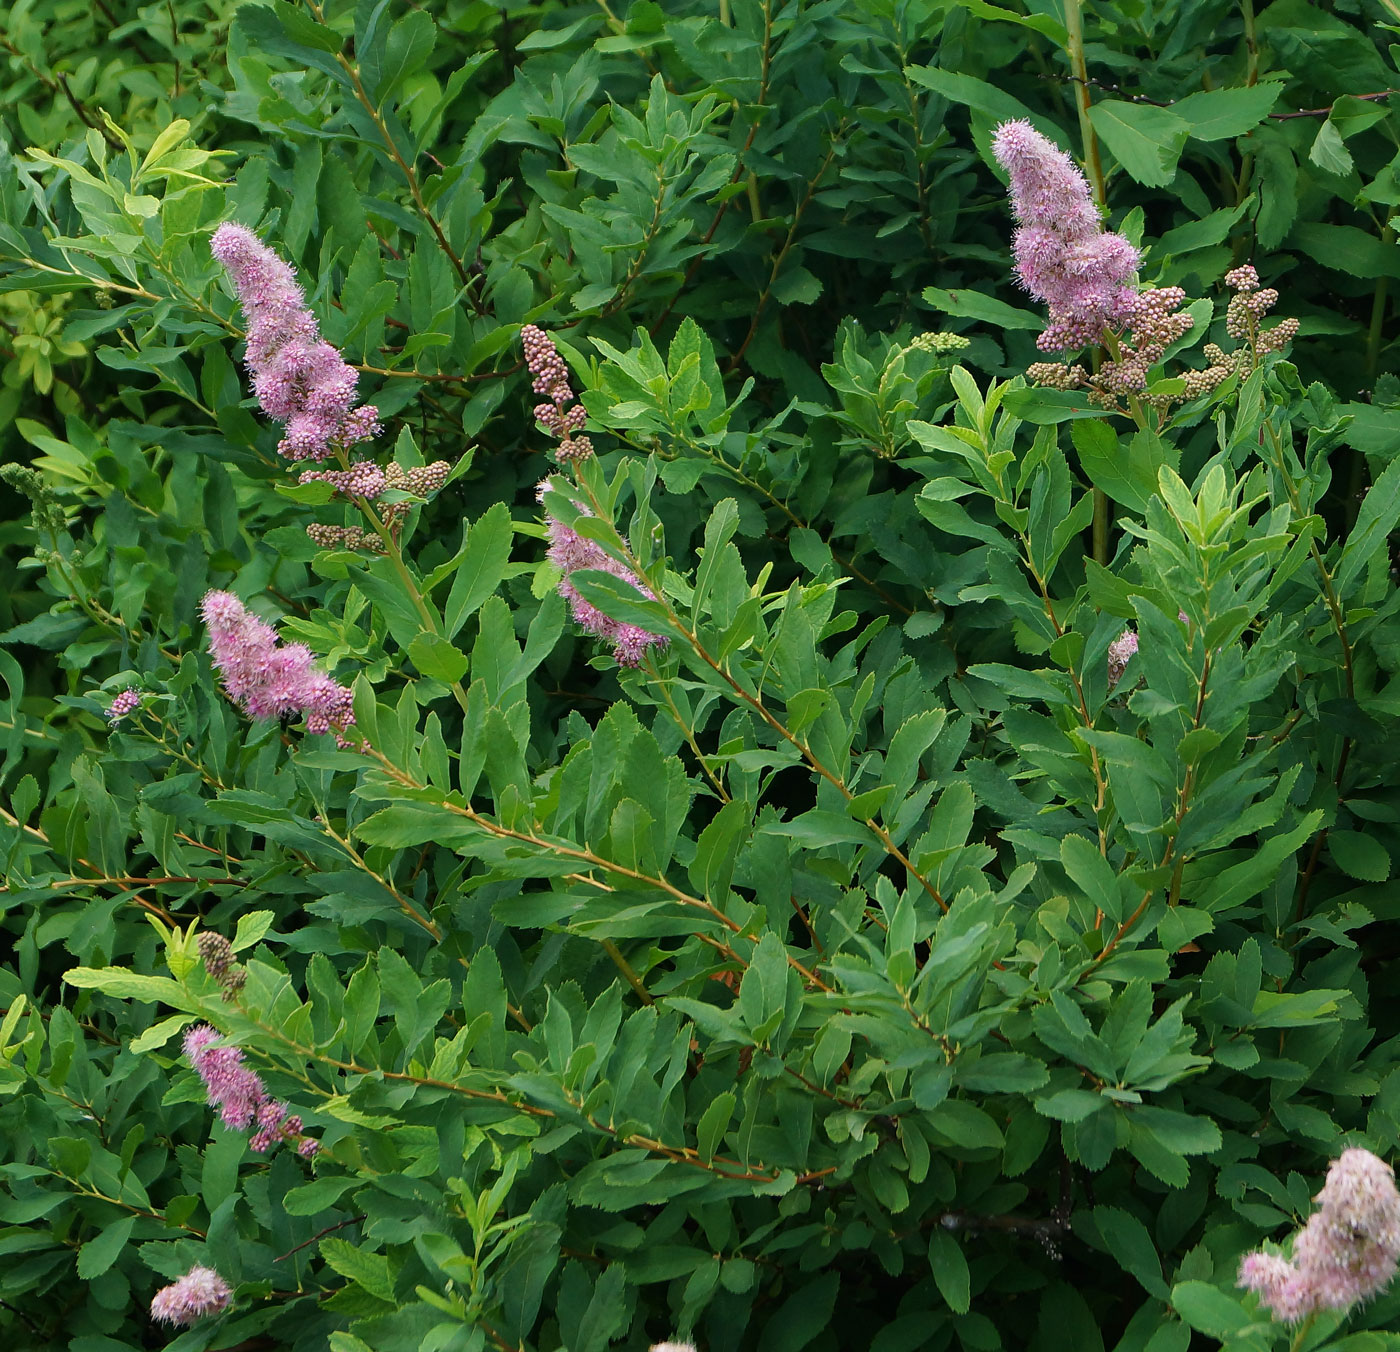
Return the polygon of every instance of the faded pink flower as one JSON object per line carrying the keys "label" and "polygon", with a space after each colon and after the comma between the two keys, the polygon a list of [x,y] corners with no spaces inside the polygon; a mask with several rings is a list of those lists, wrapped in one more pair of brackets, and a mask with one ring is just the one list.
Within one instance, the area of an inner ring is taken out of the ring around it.
{"label": "faded pink flower", "polygon": [[[584,599],[572,582],[571,575],[578,570],[596,570],[606,572],[624,581],[648,599],[655,599],[654,593],[634,572],[607,554],[597,542],[585,538],[550,514],[546,503],[546,519],[550,542],[548,556],[563,572],[557,591],[569,602],[574,620],[590,633],[613,645],[615,658],[620,666],[637,667],[650,648],[665,648],[670,640],[633,624],[611,618]],[[538,495],[543,503],[549,484],[547,480],[539,486]],[[574,506],[586,515],[593,515],[583,504],[575,501]]]}
{"label": "faded pink flower", "polygon": [[1263,1250],[1246,1255],[1240,1267],[1239,1285],[1258,1294],[1261,1303],[1283,1322],[1296,1323],[1322,1309],[1342,1311],[1381,1292],[1394,1278],[1400,1258],[1400,1196],[1391,1167],[1367,1149],[1349,1148],[1330,1166],[1326,1182],[1316,1199],[1320,1205],[1293,1242],[1291,1259]]}
{"label": "faded pink flower", "polygon": [[1050,322],[1036,344],[1045,351],[1083,347],[1098,342],[1105,328],[1120,326],[1131,317],[1137,294],[1131,283],[1140,261],[1139,251],[1123,236],[1104,231],[1087,181],[1068,155],[1023,119],[1000,123],[993,137],[993,153],[1008,174],[1012,211],[1019,225],[1014,240],[1017,279],[1031,293],[1048,305]]}
{"label": "faded pink flower", "polygon": [[687,1342],[678,1342],[668,1341],[651,1345],[650,1352],[696,1352],[695,1344]]}
{"label": "faded pink flower", "polygon": [[1139,639],[1135,631],[1129,628],[1109,644],[1107,656],[1108,684],[1110,690],[1119,682],[1130,659],[1138,651]]}
{"label": "faded pink flower", "polygon": [[179,1326],[188,1326],[207,1316],[223,1312],[230,1305],[232,1293],[228,1283],[212,1268],[196,1265],[175,1282],[159,1290],[151,1301],[151,1316],[157,1320]]}
{"label": "faded pink flower", "polygon": [[381,429],[374,407],[355,403],[358,375],[323,338],[290,266],[245,226],[226,221],[213,232],[210,250],[227,271],[237,293],[248,328],[245,357],[259,404],[268,416],[286,425],[279,451],[290,460],[325,459],[337,451],[377,436]]}
{"label": "faded pink flower", "polygon": [[315,667],[310,649],[299,643],[280,645],[273,627],[251,614],[237,597],[228,592],[211,590],[202,601],[202,614],[209,631],[208,646],[227,693],[252,719],[268,719],[303,713],[308,733],[336,732],[338,741],[345,746],[344,730],[354,723],[351,692]]}

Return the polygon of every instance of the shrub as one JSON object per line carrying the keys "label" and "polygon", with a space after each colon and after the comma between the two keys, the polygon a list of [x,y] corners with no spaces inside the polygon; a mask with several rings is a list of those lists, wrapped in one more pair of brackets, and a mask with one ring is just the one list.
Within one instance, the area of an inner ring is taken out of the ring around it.
{"label": "shrub", "polygon": [[[1348,1299],[1381,1289],[1396,1257],[1388,1200],[1364,1215],[1328,1166],[1381,1192],[1398,1138],[1389,949],[1397,603],[1387,543],[1400,514],[1388,424],[1389,59],[1343,12],[1189,4],[1168,32],[1128,8],[1068,20],[989,5],[721,5],[300,7],[279,0],[230,12],[226,70],[192,10],[138,30],[152,60],[124,84],[89,15],[63,45],[39,49],[30,10],[6,49],[33,95],[0,197],[0,275],[27,315],[0,411],[35,454],[4,472],[26,505],[3,672],[9,958],[0,970],[1,1324],[29,1347],[106,1348],[173,1346],[634,1350],[673,1336],[721,1348],[1384,1349],[1400,1298],[1283,1301],[1288,1273]],[[1320,1233],[1337,1262],[1367,1263],[1367,1281],[1315,1282]],[[1016,296],[1004,164],[1025,226]],[[1086,83],[1089,60],[1142,97]],[[1075,209],[1035,215],[1044,184]],[[1378,234],[1337,218],[1359,201]]]}

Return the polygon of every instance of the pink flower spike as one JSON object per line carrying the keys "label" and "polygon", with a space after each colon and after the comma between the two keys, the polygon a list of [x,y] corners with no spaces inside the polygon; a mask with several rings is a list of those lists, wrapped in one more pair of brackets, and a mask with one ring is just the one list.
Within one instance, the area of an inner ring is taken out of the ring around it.
{"label": "pink flower spike", "polygon": [[178,1326],[188,1326],[205,1317],[223,1312],[231,1303],[232,1292],[228,1284],[214,1269],[203,1266],[195,1266],[175,1282],[157,1292],[151,1303],[151,1315],[156,1320]]}
{"label": "pink flower spike", "polygon": [[334,347],[323,340],[291,268],[247,227],[227,221],[214,230],[210,245],[213,256],[224,266],[235,289],[248,327],[245,356],[259,403],[268,416],[287,425],[279,450],[288,460],[323,459],[378,434],[380,428],[374,407],[355,405],[358,374]]}
{"label": "pink flower spike", "polygon": [[[549,514],[546,506],[546,522],[550,540],[548,558],[560,568],[563,574],[557,590],[569,603],[574,620],[585,630],[613,646],[615,660],[623,667],[637,667],[651,648],[664,649],[670,641],[664,636],[654,634],[636,625],[609,617],[586,600],[571,581],[572,574],[581,570],[601,570],[625,582],[648,599],[655,599],[654,593],[635,573],[606,553],[599,544],[582,536]],[[544,502],[549,480],[539,486],[538,496]],[[592,515],[584,505],[575,501],[574,506],[586,515]]]}
{"label": "pink flower spike", "polygon": [[308,733],[341,733],[354,722],[352,692],[315,667],[312,652],[303,644],[280,645],[272,627],[248,612],[239,599],[226,591],[209,591],[200,607],[208,630],[208,648],[228,696],[254,719],[270,719],[303,713]]}
{"label": "pink flower spike", "polygon": [[1050,322],[1036,344],[1045,351],[1083,347],[1098,342],[1106,328],[1122,326],[1131,316],[1137,291],[1130,285],[1140,261],[1139,251],[1123,236],[1104,231],[1087,181],[1066,153],[1023,119],[1000,123],[993,137],[992,152],[1008,174],[1012,210],[1019,226],[1014,237],[1017,278],[1027,290],[1048,305]]}

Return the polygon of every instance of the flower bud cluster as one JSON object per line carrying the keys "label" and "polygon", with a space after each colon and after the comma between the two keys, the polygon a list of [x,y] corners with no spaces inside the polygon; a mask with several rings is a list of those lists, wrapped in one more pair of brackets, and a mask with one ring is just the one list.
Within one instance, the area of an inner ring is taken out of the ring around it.
{"label": "flower bud cluster", "polygon": [[308,1158],[319,1150],[319,1142],[303,1133],[300,1115],[288,1114],[286,1105],[271,1099],[260,1077],[244,1065],[242,1051],[234,1046],[218,1046],[222,1036],[211,1025],[199,1024],[187,1031],[183,1044],[186,1058],[204,1083],[208,1105],[218,1109],[223,1123],[235,1131],[251,1131],[250,1144],[254,1151],[264,1153],[284,1142],[295,1147],[298,1154]]}
{"label": "flower bud cluster", "polygon": [[1227,273],[1224,281],[1236,291],[1227,308],[1226,329],[1230,337],[1250,339],[1249,343],[1228,354],[1214,343],[1206,343],[1203,350],[1209,365],[1202,369],[1188,369],[1177,374],[1184,387],[1177,394],[1147,394],[1151,369],[1161,361],[1167,349],[1192,329],[1192,319],[1179,309],[1186,295],[1179,287],[1152,288],[1139,293],[1118,342],[1117,356],[1092,374],[1079,365],[1034,362],[1026,371],[1033,384],[1060,389],[1084,389],[1090,401],[1114,412],[1125,412],[1123,401],[1134,397],[1163,411],[1176,402],[1189,401],[1210,393],[1233,373],[1249,374],[1263,354],[1282,350],[1298,332],[1298,320],[1287,318],[1268,330],[1258,328],[1258,321],[1278,300],[1277,290],[1260,288],[1254,268],[1246,264]]}
{"label": "flower bud cluster", "polygon": [[0,466],[0,479],[30,500],[32,524],[37,534],[56,534],[65,529],[66,523],[63,511],[56,493],[47,486],[39,473],[28,466],[11,463]]}
{"label": "flower bud cluster", "polygon": [[232,1295],[229,1285],[213,1268],[196,1265],[175,1282],[163,1288],[153,1297],[150,1308],[152,1317],[156,1320],[178,1326],[190,1326],[202,1318],[222,1312],[229,1307]]}
{"label": "flower bud cluster", "polygon": [[212,931],[204,931],[198,936],[197,947],[206,970],[219,984],[225,999],[233,999],[243,987],[246,981],[246,969],[235,961],[232,946],[225,937]]}
{"label": "flower bud cluster", "polygon": [[559,443],[555,456],[562,463],[586,459],[593,454],[591,439],[578,435],[586,420],[586,410],[576,403],[567,368],[550,336],[535,325],[524,325],[521,330],[521,339],[527,366],[532,375],[532,389],[545,400],[534,407],[535,418]]}
{"label": "flower bud cluster", "polygon": [[1400,1258],[1400,1196],[1391,1166],[1365,1148],[1348,1149],[1330,1166],[1324,1187],[1315,1199],[1320,1205],[1293,1242],[1291,1259],[1265,1249],[1248,1254],[1240,1265],[1239,1285],[1258,1294],[1261,1303],[1279,1320],[1295,1324],[1322,1310],[1343,1311],[1382,1292],[1394,1278]]}
{"label": "flower bud cluster", "polygon": [[[301,476],[301,482],[317,481],[328,482],[345,497],[378,500],[387,491],[408,493],[419,499],[428,499],[444,486],[451,471],[449,462],[440,460],[427,465],[406,469],[392,461],[382,468],[369,462],[358,462],[348,471],[305,471]],[[357,526],[336,526],[314,523],[305,528],[310,539],[323,548],[342,548],[383,553],[385,543],[377,533]],[[380,503],[378,513],[384,524],[392,528],[406,516],[414,504],[406,500]]]}
{"label": "flower bud cluster", "polygon": [[107,715],[110,724],[115,725],[126,715],[139,707],[141,698],[140,693],[133,687],[129,687],[116,695],[109,707]]}
{"label": "flower bud cluster", "polygon": [[241,601],[229,592],[209,591],[202,601],[202,614],[208,629],[208,647],[228,696],[253,719],[278,718],[301,712],[308,733],[335,732],[338,745],[351,745],[342,734],[354,722],[351,691],[315,667],[311,652],[304,644],[280,644],[272,627],[248,612]]}
{"label": "flower bud cluster", "polygon": [[[655,599],[655,594],[634,572],[608,555],[598,543],[582,536],[547,512],[546,521],[550,544],[547,556],[563,572],[557,592],[569,602],[574,621],[591,634],[613,645],[615,660],[623,667],[637,667],[650,648],[664,649],[670,641],[665,637],[651,633],[637,625],[613,619],[585,600],[572,581],[572,574],[581,570],[601,570],[625,582],[648,599]],[[547,480],[539,485],[537,496],[543,504],[551,481]],[[574,500],[574,507],[585,515],[593,515],[583,503]]]}
{"label": "flower bud cluster", "polygon": [[339,493],[348,498],[377,499],[385,489],[387,482],[385,471],[377,464],[371,461],[360,461],[351,465],[348,470],[308,470],[301,473],[300,482],[304,483],[320,481],[328,483]]}
{"label": "flower bud cluster", "polygon": [[384,544],[381,538],[373,532],[358,526],[340,526],[318,523],[313,523],[306,526],[307,536],[321,548],[357,550],[379,553],[384,552]]}
{"label": "flower bud cluster", "polygon": [[970,344],[970,340],[964,335],[945,332],[925,332],[913,338],[909,345],[912,348],[938,355],[945,355],[950,352],[966,349]]}

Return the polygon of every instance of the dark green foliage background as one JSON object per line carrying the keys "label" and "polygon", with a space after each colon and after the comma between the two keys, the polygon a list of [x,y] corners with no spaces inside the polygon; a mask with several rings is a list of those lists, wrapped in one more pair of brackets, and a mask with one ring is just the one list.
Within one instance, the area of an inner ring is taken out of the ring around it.
{"label": "dark green foliage background", "polygon": [[[0,1331],[20,1348],[639,1349],[680,1329],[705,1350],[1262,1351],[1290,1340],[1232,1286],[1241,1253],[1289,1233],[1343,1142],[1400,1146],[1400,1010],[1394,997],[1400,622],[1387,542],[1400,517],[1394,304],[1400,129],[1392,104],[1400,15],[1379,4],[1176,0],[1086,4],[1085,47],[1112,222],[1148,249],[1143,277],[1217,300],[1223,272],[1251,260],[1303,327],[1286,360],[1181,413],[1163,436],[1083,417],[1020,383],[1040,323],[1010,280],[1010,218],[987,148],[996,121],[1020,115],[1082,151],[1060,8],[1046,0],[714,0],[315,5],[28,0],[0,14],[0,445],[16,466],[4,496],[0,1032]],[[387,561],[316,550],[303,527],[347,510],[293,484],[239,365],[240,316],[207,250],[211,228],[232,216],[293,261],[326,333],[362,371],[401,464],[445,457],[461,470],[411,521],[405,559],[425,611]],[[643,604],[595,575],[588,595],[672,639],[654,670],[621,674],[554,596],[534,487],[551,469],[519,352],[522,323],[548,328],[571,360],[601,457],[583,476],[606,548],[644,568],[664,603]],[[233,589],[357,686],[357,714],[383,764],[241,718],[216,689],[196,608],[209,586]],[[216,1127],[177,1040],[195,1016],[227,1031],[327,1147],[313,1166]],[[236,1284],[235,1313],[174,1337],[148,1321],[150,1293],[199,1261]],[[1377,1352],[1400,1344],[1398,1294],[1310,1331],[1308,1348]],[[251,974],[240,1004],[226,1004],[193,958],[193,925],[235,937]],[[1083,561],[1093,484],[1118,515],[1108,567]],[[1106,687],[1106,645],[1131,622],[1143,651],[1115,695]],[[109,732],[106,705],[134,681],[145,712]],[[908,346],[920,332],[961,333],[970,345],[942,356]]]}

